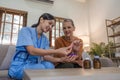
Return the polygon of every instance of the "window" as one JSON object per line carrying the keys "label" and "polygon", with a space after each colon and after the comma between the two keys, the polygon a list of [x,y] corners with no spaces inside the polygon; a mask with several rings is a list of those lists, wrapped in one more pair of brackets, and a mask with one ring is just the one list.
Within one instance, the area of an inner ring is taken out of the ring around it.
{"label": "window", "polygon": [[0,44],[11,44],[15,45],[16,43],[19,30],[24,26],[26,26],[27,20],[27,12],[18,10],[11,9],[0,7]]}
{"label": "window", "polygon": [[65,18],[56,17],[56,23],[54,27],[53,26],[52,31],[49,32],[49,36],[50,44],[51,47],[54,47],[55,40],[56,38],[64,35],[62,28],[63,28],[63,21]]}

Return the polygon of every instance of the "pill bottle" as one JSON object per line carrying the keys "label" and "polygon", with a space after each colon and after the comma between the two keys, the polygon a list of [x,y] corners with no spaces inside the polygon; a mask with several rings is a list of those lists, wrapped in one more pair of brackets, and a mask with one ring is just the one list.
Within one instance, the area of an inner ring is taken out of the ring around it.
{"label": "pill bottle", "polygon": [[94,56],[93,63],[93,68],[96,69],[101,69],[101,64],[99,56]]}
{"label": "pill bottle", "polygon": [[91,69],[91,62],[89,58],[85,58],[84,62],[83,60],[83,65],[84,69]]}

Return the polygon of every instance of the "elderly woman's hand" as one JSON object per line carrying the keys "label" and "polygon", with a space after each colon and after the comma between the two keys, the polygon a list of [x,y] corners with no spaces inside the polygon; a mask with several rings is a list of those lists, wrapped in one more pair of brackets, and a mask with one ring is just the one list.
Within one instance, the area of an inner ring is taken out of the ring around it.
{"label": "elderly woman's hand", "polygon": [[79,59],[78,58],[75,62],[80,66],[83,67],[83,60]]}
{"label": "elderly woman's hand", "polygon": [[75,40],[74,42],[73,40],[72,47],[73,52],[77,52],[81,49],[79,48],[83,46],[83,42],[80,40]]}

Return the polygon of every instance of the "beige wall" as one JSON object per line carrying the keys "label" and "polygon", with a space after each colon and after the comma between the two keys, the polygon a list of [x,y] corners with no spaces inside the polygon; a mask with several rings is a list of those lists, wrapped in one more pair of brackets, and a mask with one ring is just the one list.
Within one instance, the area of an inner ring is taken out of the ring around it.
{"label": "beige wall", "polygon": [[94,42],[99,42],[97,43],[102,42],[107,42],[107,36],[106,32],[105,19],[113,19],[120,16],[120,0],[89,0],[89,21],[90,33],[91,41]]}
{"label": "beige wall", "polygon": [[[47,12],[48,12],[54,15],[59,17],[72,18],[74,20],[76,28],[76,30],[74,34],[79,37],[81,35],[90,35],[90,38],[91,42],[107,42],[105,23],[105,19],[112,19],[117,17],[120,16],[120,4],[119,6],[120,0],[83,0],[85,1],[81,3],[76,0],[55,0],[54,4],[52,5],[39,2],[35,2],[35,0],[29,1],[31,0],[0,0],[0,6],[4,7],[13,8],[15,9],[28,11],[28,26],[32,25],[34,22],[35,24],[38,19],[38,18],[42,13]],[[86,1],[88,2],[85,2]]]}
{"label": "beige wall", "polygon": [[33,25],[31,24],[36,23],[40,15],[45,12],[48,12],[58,17],[70,18],[74,20],[76,28],[75,35],[78,36],[80,35],[78,34],[88,34],[88,12],[86,3],[81,2],[83,3],[81,3],[77,1],[73,0],[55,0],[54,4],[46,4],[42,2],[38,2],[34,0],[11,0],[13,1],[9,0],[0,0],[0,6],[11,8],[22,10],[28,11],[28,26]]}

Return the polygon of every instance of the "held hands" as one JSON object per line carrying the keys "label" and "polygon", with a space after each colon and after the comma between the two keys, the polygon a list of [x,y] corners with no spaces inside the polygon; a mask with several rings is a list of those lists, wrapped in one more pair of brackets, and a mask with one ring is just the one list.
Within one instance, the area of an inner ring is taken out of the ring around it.
{"label": "held hands", "polygon": [[62,48],[56,49],[58,54],[62,56],[65,56],[71,53],[72,49],[72,45],[70,45],[70,46]]}
{"label": "held hands", "polygon": [[76,63],[82,67],[83,67],[83,60],[79,59],[75,60],[75,62]]}
{"label": "held hands", "polygon": [[72,56],[70,55],[68,56],[62,57],[64,63],[65,62],[70,62],[75,63],[76,59],[79,57],[76,55]]}
{"label": "held hands", "polygon": [[56,53],[60,55],[58,56],[62,56],[61,59],[63,62],[69,62],[78,63],[76,60],[78,57],[77,53],[76,55],[71,55],[71,53],[75,53],[79,52],[80,48],[81,46],[82,48],[82,44],[83,44],[81,40],[76,40],[74,41],[73,41],[71,45],[67,47],[56,49]]}
{"label": "held hands", "polygon": [[79,51],[81,46],[83,45],[81,44],[83,44],[81,40],[75,40],[75,42],[74,40],[70,46],[57,49],[55,50],[58,52],[55,52],[62,56],[68,55],[72,52],[76,52],[75,53]]}
{"label": "held hands", "polygon": [[80,51],[80,47],[84,46],[83,45],[83,42],[80,40],[75,40],[75,42],[74,40],[70,46],[72,47],[72,50],[67,56],[60,58],[63,59],[63,62],[71,62],[76,63],[82,66],[82,60],[77,59],[80,57],[76,54]]}

